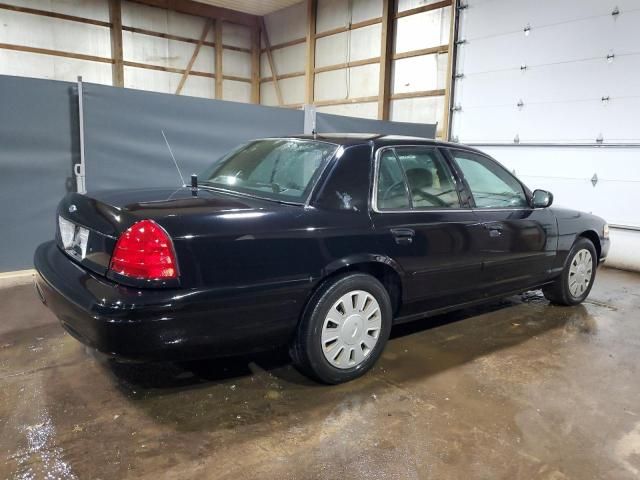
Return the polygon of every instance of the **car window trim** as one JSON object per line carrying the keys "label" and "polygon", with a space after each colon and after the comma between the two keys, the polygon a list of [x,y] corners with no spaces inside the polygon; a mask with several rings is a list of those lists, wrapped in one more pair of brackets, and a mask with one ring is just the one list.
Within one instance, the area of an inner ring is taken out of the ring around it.
{"label": "car window trim", "polygon": [[[430,148],[439,149],[437,145],[402,144],[400,145],[392,145],[380,147],[375,153],[374,164],[374,173],[372,193],[370,201],[372,210],[376,213],[432,213],[455,212],[469,212],[473,210],[472,206],[462,207],[463,202],[461,201],[458,190],[459,186],[458,180],[455,176],[453,169],[448,164],[451,175],[451,180],[455,183],[461,207],[457,208],[412,208],[413,203],[409,192],[410,208],[406,209],[379,209],[377,203],[378,181],[379,165],[382,153],[386,150],[392,149],[397,162],[400,162],[394,149],[403,147],[426,148]],[[400,164],[405,182],[405,188],[408,192],[408,183],[404,170]],[[441,155],[446,164],[448,161],[447,157],[441,154]]]}
{"label": "car window trim", "polygon": [[[507,211],[532,210],[531,203],[531,192],[528,187],[505,167],[496,160],[483,152],[462,148],[455,146],[447,146],[442,148],[446,150],[451,162],[462,182],[469,196],[473,203],[471,207],[473,210],[484,211]],[[455,159],[453,151],[458,151],[466,154],[475,155],[484,158],[507,174],[517,182],[521,186],[528,206],[526,207],[489,207],[485,208],[477,206],[471,189]]]}

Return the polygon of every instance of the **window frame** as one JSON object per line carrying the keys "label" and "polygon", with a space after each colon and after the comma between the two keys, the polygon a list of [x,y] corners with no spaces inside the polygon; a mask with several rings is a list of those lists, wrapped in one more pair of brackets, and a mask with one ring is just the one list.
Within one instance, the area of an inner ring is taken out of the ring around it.
{"label": "window frame", "polygon": [[[467,189],[464,196],[468,197],[468,191],[465,181],[464,185],[456,167],[452,164],[450,156],[442,151],[442,147],[436,144],[397,144],[395,145],[389,145],[378,148],[375,153],[372,190],[371,199],[371,207],[374,212],[382,214],[387,213],[431,213],[454,212],[469,212],[473,207],[462,196],[462,190]],[[430,149],[434,149],[449,170],[450,178],[458,196],[460,207],[445,208],[443,207],[414,207],[405,171],[401,163],[395,150],[399,148],[406,148],[411,149],[415,148]],[[403,175],[405,188],[409,201],[409,207],[402,209],[382,209],[378,207],[378,187],[380,162],[383,153],[390,149],[394,155]]]}
{"label": "window frame", "polygon": [[[500,163],[488,155],[482,152],[453,146],[448,146],[444,148],[452,166],[455,170],[466,191],[472,210],[489,211],[511,211],[532,210],[531,203],[532,194],[527,186]],[[523,191],[527,205],[524,207],[477,207],[474,195],[464,175],[455,158],[454,151],[457,151],[467,155],[480,157],[487,160],[492,164],[512,178],[519,184]]]}

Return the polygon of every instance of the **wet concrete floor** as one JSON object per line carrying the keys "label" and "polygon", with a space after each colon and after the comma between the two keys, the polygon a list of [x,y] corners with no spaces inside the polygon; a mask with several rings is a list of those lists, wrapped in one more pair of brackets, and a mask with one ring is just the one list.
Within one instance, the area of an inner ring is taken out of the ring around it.
{"label": "wet concrete floor", "polygon": [[536,291],[484,307],[427,319],[396,328],[380,363],[362,379],[338,387],[313,384],[287,364],[285,356],[276,353],[255,358],[170,364],[140,365],[115,363],[89,351],[64,332],[55,319],[37,300],[30,285],[0,290],[0,478],[182,479],[193,478],[248,479],[388,479],[640,479],[640,275],[601,268],[592,295],[584,305],[570,308],[550,306]]}

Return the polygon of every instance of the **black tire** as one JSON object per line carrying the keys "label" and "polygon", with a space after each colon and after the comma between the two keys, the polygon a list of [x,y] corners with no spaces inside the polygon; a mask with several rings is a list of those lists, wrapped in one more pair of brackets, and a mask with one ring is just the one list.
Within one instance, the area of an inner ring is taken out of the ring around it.
{"label": "black tire", "polygon": [[[561,275],[555,280],[553,284],[543,288],[543,294],[551,303],[559,305],[570,306],[576,305],[582,303],[588,296],[594,283],[598,261],[596,249],[592,242],[588,238],[581,237],[576,240],[568,255]],[[570,290],[570,271],[571,265],[579,251],[587,249],[591,255],[591,264],[592,272],[589,284],[583,292],[577,295],[572,294]]]}
{"label": "black tire", "polygon": [[[290,354],[295,366],[304,374],[318,381],[328,384],[336,384],[349,381],[361,376],[373,366],[381,354],[388,339],[390,333],[392,321],[392,308],[389,294],[383,285],[375,278],[367,274],[359,273],[349,273],[329,280],[316,291],[310,300],[302,317],[290,349]],[[381,321],[380,330],[374,347],[370,350],[361,363],[351,368],[337,368],[328,361],[323,352],[322,337],[322,330],[329,311],[333,306],[343,295],[356,290],[361,290],[373,296],[379,305]]]}

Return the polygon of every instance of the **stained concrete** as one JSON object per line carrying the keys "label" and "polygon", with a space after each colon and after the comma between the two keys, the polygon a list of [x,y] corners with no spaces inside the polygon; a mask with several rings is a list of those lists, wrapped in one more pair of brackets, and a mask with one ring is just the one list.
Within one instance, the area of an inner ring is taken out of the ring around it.
{"label": "stained concrete", "polygon": [[640,275],[600,269],[594,290],[585,305],[569,308],[550,306],[536,291],[477,309],[458,312],[395,328],[381,362],[362,379],[340,386],[320,386],[307,380],[286,363],[286,356],[276,353],[256,358],[174,364],[139,365],[115,363],[86,349],[64,332],[53,317],[37,300],[29,285],[0,290],[0,478],[137,478],[306,479],[310,478],[485,479],[632,479],[640,477]]}

